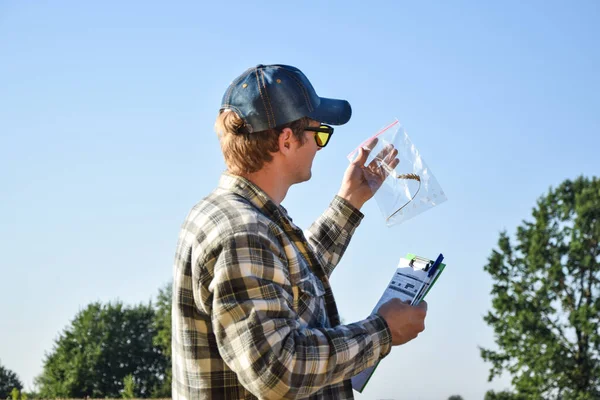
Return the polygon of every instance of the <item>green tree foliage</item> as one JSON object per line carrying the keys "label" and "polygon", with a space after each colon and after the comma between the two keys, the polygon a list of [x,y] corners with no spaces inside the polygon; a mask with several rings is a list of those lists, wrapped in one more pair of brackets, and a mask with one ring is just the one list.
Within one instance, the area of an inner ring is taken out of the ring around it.
{"label": "green tree foliage", "polygon": [[154,345],[154,338],[157,332],[154,324],[155,312],[151,304],[132,307],[125,306],[119,302],[103,305],[95,302],[78,313],[72,322],[56,340],[53,350],[46,356],[42,374],[35,380],[40,388],[40,396],[44,398],[84,398],[88,396],[94,398],[114,398],[121,397],[125,377],[131,374],[136,382],[135,393],[137,397],[150,397],[153,391],[163,384],[167,360],[158,347]]}
{"label": "green tree foliage", "polygon": [[0,399],[4,399],[8,398],[12,396],[12,390],[16,388],[18,390],[22,390],[23,386],[16,373],[6,368],[0,363]]}
{"label": "green tree foliage", "polygon": [[125,399],[133,399],[135,396],[135,386],[134,379],[132,374],[128,374],[124,379],[124,388],[121,394],[121,397]]}
{"label": "green tree foliage", "polygon": [[[498,350],[480,348],[482,358],[492,364],[489,380],[505,372],[511,374],[517,397],[510,398],[579,400],[600,399],[600,179],[581,177],[573,181],[568,180],[538,200],[532,214],[533,220],[524,222],[517,230],[516,239],[511,241],[505,231],[500,234],[497,251],[493,251],[485,268],[494,281],[492,292],[492,310],[483,318],[493,329]],[[490,399],[502,399],[505,397],[490,397]]]}
{"label": "green tree foliage", "polygon": [[484,398],[484,400],[526,400],[526,397],[514,393],[508,392],[510,391],[495,392],[490,390],[486,394]]}
{"label": "green tree foliage", "polygon": [[168,283],[163,288],[159,289],[159,293],[157,297],[154,323],[156,334],[153,340],[154,344],[165,357],[167,361],[163,382],[153,393],[151,397],[170,398],[171,396],[172,369],[171,366],[171,318],[172,312],[171,308],[172,304],[172,283]]}
{"label": "green tree foliage", "polygon": [[448,400],[463,400],[463,397],[459,395],[453,395],[449,397]]}
{"label": "green tree foliage", "polygon": [[19,389],[15,388],[13,388],[11,392],[11,396],[12,400],[19,400],[20,394],[20,393]]}

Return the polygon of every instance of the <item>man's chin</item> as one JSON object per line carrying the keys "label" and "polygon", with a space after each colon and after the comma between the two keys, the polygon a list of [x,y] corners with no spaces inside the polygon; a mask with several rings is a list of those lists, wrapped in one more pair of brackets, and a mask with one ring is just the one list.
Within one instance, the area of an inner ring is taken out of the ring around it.
{"label": "man's chin", "polygon": [[308,172],[304,174],[298,175],[297,179],[295,183],[300,183],[305,182],[310,180],[312,176],[312,172],[310,169]]}
{"label": "man's chin", "polygon": [[305,181],[307,181],[311,179],[312,175],[312,170],[309,170],[304,180]]}

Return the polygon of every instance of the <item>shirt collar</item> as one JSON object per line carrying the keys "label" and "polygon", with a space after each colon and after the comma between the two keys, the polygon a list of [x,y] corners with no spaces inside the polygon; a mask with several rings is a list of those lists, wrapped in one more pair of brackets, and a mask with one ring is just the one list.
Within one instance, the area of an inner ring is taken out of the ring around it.
{"label": "shirt collar", "polygon": [[219,183],[219,188],[236,194],[246,199],[263,213],[272,219],[281,223],[294,226],[284,207],[275,203],[262,189],[247,179],[243,177],[235,175],[226,172],[221,175]]}

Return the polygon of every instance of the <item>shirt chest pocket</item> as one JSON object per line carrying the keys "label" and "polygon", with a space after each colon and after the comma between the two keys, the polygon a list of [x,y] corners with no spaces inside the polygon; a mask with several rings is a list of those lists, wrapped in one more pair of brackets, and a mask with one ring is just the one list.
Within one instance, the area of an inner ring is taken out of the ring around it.
{"label": "shirt chest pocket", "polygon": [[301,321],[305,324],[311,327],[322,327],[326,326],[325,296],[325,290],[321,281],[315,275],[308,274],[305,279],[299,281],[294,289],[294,308]]}

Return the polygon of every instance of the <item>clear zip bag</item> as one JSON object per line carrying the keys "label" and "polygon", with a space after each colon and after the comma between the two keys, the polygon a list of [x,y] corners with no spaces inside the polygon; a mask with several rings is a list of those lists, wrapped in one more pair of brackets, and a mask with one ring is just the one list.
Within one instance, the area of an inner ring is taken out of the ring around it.
{"label": "clear zip bag", "polygon": [[[362,143],[346,157],[351,163],[358,157],[360,146],[370,152],[365,165],[372,165],[384,171],[385,177],[382,183],[369,183],[375,193],[374,197],[383,215],[386,225],[390,227],[401,223],[447,200],[446,196],[435,177],[404,129],[397,119],[385,127]],[[390,145],[397,149],[400,162],[394,169],[389,166],[386,156],[389,152]]]}

